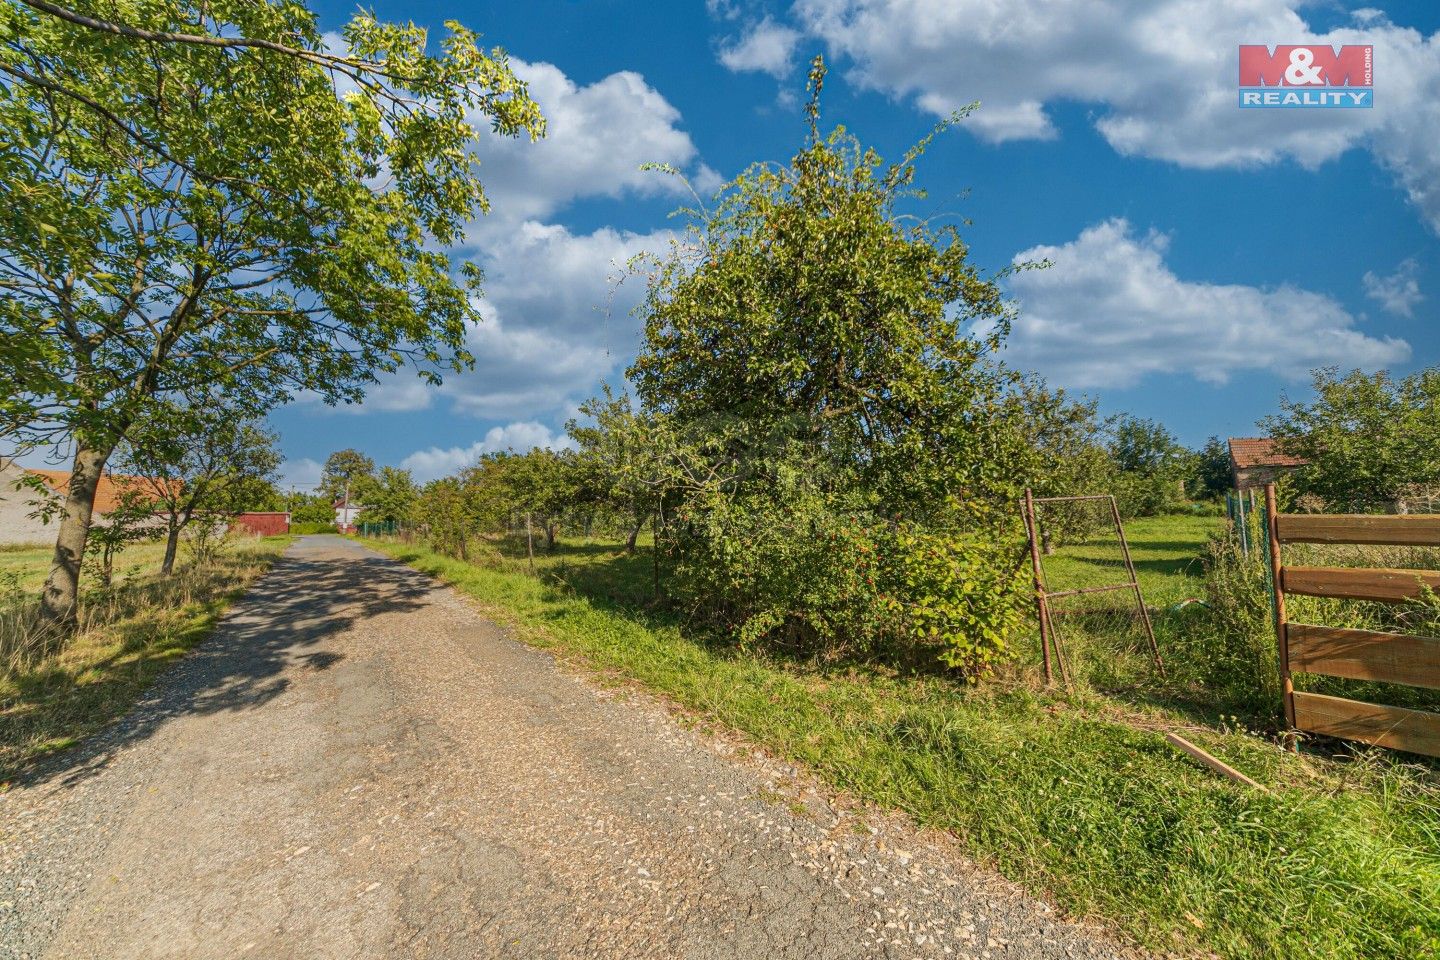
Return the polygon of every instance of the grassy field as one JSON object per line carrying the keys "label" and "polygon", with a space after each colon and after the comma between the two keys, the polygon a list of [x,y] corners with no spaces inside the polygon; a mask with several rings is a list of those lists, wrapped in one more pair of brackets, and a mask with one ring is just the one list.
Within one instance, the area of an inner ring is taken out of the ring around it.
{"label": "grassy field", "polygon": [[[1124,528],[1139,582],[1148,606],[1163,608],[1202,595],[1200,554],[1207,537],[1221,529],[1225,522],[1222,517],[1208,516],[1172,515],[1134,519],[1125,523]],[[1126,577],[1117,541],[1106,535],[1078,544],[1059,547],[1054,555],[1042,559],[1050,589],[1061,590],[1123,582]]]}
{"label": "grassy field", "polygon": [[[159,545],[143,545],[125,553],[112,589],[87,589],[81,607],[82,630],[57,657],[22,671],[0,674],[0,793],[14,776],[35,759],[64,750],[123,714],[166,667],[207,636],[225,607],[271,564],[291,538],[277,537],[241,542],[201,568],[183,564],[172,578],[160,578],[155,574],[162,551]],[[0,552],[0,572],[10,572],[21,587],[0,600],[0,630],[15,629],[16,605],[28,603],[50,563],[48,550]]]}
{"label": "grassy field", "polygon": [[[648,549],[626,558],[611,541],[567,542],[554,554],[537,554],[537,577],[527,576],[523,553],[513,542],[469,565],[399,542],[378,547],[457,586],[529,642],[542,645],[617,681],[642,682],[703,719],[741,732],[861,798],[905,810],[920,822],[955,833],[978,858],[1062,903],[1074,915],[1101,917],[1140,941],[1165,948],[1241,957],[1440,957],[1440,787],[1432,770],[1367,756],[1347,762],[1287,754],[1265,739],[1231,728],[1198,725],[1188,714],[1087,689],[1068,694],[1040,689],[1020,674],[971,688],[936,676],[901,675],[880,665],[834,669],[779,659],[689,634],[661,612],[645,609],[653,574]],[[1162,604],[1191,595],[1190,564],[1213,521],[1186,517],[1130,526],[1146,592]],[[1162,741],[1162,730],[1175,729],[1270,786],[1270,793],[1243,789],[1194,765]],[[1087,568],[1083,553],[1062,551],[1054,557],[1056,573]]]}
{"label": "grassy field", "polygon": [[[12,585],[21,592],[28,593],[38,591],[48,572],[53,556],[53,545],[25,546],[0,550],[0,586]],[[114,578],[116,582],[137,576],[144,576],[157,568],[163,557],[164,546],[162,542],[134,544],[116,559]]]}

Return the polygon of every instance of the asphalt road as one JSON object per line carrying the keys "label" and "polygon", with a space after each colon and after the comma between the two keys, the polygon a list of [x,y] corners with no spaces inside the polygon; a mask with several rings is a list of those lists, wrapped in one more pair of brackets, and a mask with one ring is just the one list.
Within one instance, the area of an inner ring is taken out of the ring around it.
{"label": "asphalt road", "polygon": [[0,799],[0,957],[129,958],[787,958],[934,957],[1033,958],[1138,956],[1091,928],[1063,922],[1047,907],[965,860],[946,839],[845,801],[737,739],[701,732],[643,693],[604,687],[507,636],[456,594],[402,565],[337,537],[302,538],[232,611],[214,637],[173,669],[123,722],[82,748],[55,759]]}

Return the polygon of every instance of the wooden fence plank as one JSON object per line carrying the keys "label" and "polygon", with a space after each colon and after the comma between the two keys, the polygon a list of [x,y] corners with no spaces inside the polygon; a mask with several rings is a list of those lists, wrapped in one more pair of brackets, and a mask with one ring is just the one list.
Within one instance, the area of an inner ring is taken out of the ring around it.
{"label": "wooden fence plank", "polygon": [[1305,542],[1310,543],[1421,546],[1440,546],[1440,515],[1282,515],[1277,516],[1278,535],[1282,543]]}
{"label": "wooden fence plank", "polygon": [[1419,598],[1422,594],[1419,584],[1424,583],[1433,590],[1440,591],[1440,571],[1373,568],[1342,568],[1287,566],[1282,569],[1282,585],[1285,593],[1325,597],[1396,602]]}
{"label": "wooden fence plank", "polygon": [[1333,628],[1291,622],[1288,626],[1288,646],[1291,670],[1353,679],[1391,682],[1440,690],[1440,638],[1435,638],[1355,629]]}
{"label": "wooden fence plank", "polygon": [[1312,732],[1430,756],[1440,756],[1440,714],[1365,703],[1336,697],[1297,691],[1294,695],[1297,728]]}

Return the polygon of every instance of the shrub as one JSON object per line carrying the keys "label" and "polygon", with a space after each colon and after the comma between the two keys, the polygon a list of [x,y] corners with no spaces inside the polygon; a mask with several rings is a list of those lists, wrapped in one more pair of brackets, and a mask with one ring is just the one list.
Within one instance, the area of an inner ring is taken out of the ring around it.
{"label": "shrub", "polygon": [[827,658],[857,655],[941,662],[974,678],[1007,654],[1010,639],[1025,619],[1025,581],[1019,544],[996,545],[962,532],[895,523],[816,487],[814,474],[784,470],[769,493],[737,497],[718,494],[688,501],[666,535],[675,564],[672,591],[693,615],[735,635],[742,644],[764,641]]}
{"label": "shrub", "polygon": [[941,661],[974,679],[1007,654],[1010,640],[1026,618],[1027,581],[1013,545],[982,543],[955,533],[936,534],[904,529],[891,538],[890,583],[885,601],[898,620],[896,625],[910,642],[918,646],[936,646]]}
{"label": "shrub", "polygon": [[337,529],[333,522],[325,522],[306,521],[304,522],[291,522],[289,533],[300,535],[336,533]]}

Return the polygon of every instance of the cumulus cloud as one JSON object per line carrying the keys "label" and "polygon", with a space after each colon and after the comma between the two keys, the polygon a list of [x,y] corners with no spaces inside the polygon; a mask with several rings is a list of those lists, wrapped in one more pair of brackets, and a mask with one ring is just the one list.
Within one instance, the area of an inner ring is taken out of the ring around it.
{"label": "cumulus cloud", "polygon": [[1356,328],[1356,319],[1331,297],[1285,285],[1274,289],[1188,281],[1177,277],[1164,260],[1168,239],[1159,233],[1138,236],[1126,220],[1114,219],[1087,228],[1075,239],[1059,246],[1038,246],[1015,255],[1016,262],[1050,260],[1051,268],[1017,273],[1007,284],[1020,309],[1005,353],[1008,363],[1037,371],[1059,384],[1073,388],[1130,387],[1152,374],[1189,375],[1210,383],[1224,383],[1235,372],[1262,370],[1297,379],[1315,367],[1333,364],[1375,369],[1406,360],[1411,350],[1403,339],[1370,337]]}
{"label": "cumulus cloud", "polygon": [[1417,275],[1418,263],[1412,258],[1401,262],[1394,272],[1386,276],[1380,276],[1368,270],[1361,279],[1366,296],[1378,303],[1386,311],[1400,316],[1411,317],[1414,309],[1424,298],[1420,290]]}
{"label": "cumulus cloud", "polygon": [[768,17],[750,26],[739,39],[721,47],[718,60],[728,69],[735,72],[753,71],[765,73],[777,79],[783,79],[790,71],[796,46],[802,34],[792,28],[776,23],[772,18]]}
{"label": "cumulus cloud", "polygon": [[599,380],[617,375],[639,343],[640,327],[631,312],[644,292],[638,278],[624,279],[626,264],[637,252],[662,252],[671,240],[668,232],[637,233],[606,228],[580,234],[562,226],[528,221],[482,244],[479,259],[487,272],[486,299],[480,306],[486,320],[469,333],[468,346],[477,359],[475,370],[447,376],[440,393],[459,412],[482,419],[547,416],[568,408],[594,393]]}
{"label": "cumulus cloud", "polygon": [[[1046,107],[1065,101],[1100,105],[1093,123],[1116,151],[1199,168],[1236,167],[1289,160],[1313,168],[1356,146],[1365,146],[1387,168],[1433,228],[1440,232],[1440,151],[1435,150],[1435,130],[1440,127],[1440,37],[1396,26],[1374,10],[1361,11],[1350,25],[1319,34],[1299,15],[1297,0],[1255,0],[1242,4],[1198,4],[1184,0],[1011,0],[795,0],[794,15],[805,30],[854,63],[853,77],[865,86],[914,101],[924,110],[944,115],[978,98],[983,105],[966,126],[990,141],[1053,138],[1057,133]],[[1236,107],[1237,49],[1244,43],[1374,44],[1376,51],[1376,106],[1358,110],[1243,110]]]}
{"label": "cumulus cloud", "polygon": [[719,174],[701,162],[677,110],[636,72],[617,72],[589,85],[578,85],[553,65],[511,60],[549,121],[547,137],[536,143],[486,136],[476,150],[494,213],[469,223],[459,251],[485,268],[483,323],[469,332],[466,343],[476,358],[475,370],[445,374],[445,384],[436,391],[405,370],[370,389],[363,404],[335,409],[360,413],[412,411],[440,407],[480,419],[500,420],[554,416],[594,393],[599,380],[615,375],[638,344],[638,326],[629,314],[643,291],[636,282],[616,285],[628,260],[639,251],[664,251],[672,234],[665,230],[639,233],[605,227],[582,233],[546,220],[577,198],[683,191],[675,178],[638,169],[643,162],[663,162],[689,172],[697,191],[712,191],[720,184]]}
{"label": "cumulus cloud", "polygon": [[534,421],[521,421],[491,428],[483,438],[469,445],[446,448],[434,447],[414,452],[402,461],[401,468],[411,470],[417,480],[424,482],[448,475],[476,462],[484,454],[508,451],[523,452],[536,448],[564,449],[573,446],[569,437],[552,431],[542,424]]}
{"label": "cumulus cloud", "polygon": [[[480,177],[493,203],[493,217],[507,222],[546,217],[579,197],[674,193],[682,189],[674,178],[639,169],[646,162],[668,163],[681,170],[690,169],[699,153],[688,133],[680,128],[681,114],[637,72],[620,71],[589,85],[578,85],[553,64],[510,61],[517,75],[526,82],[547,121],[546,138],[537,142],[486,136],[476,148]],[[696,178],[706,175],[701,167]]]}

